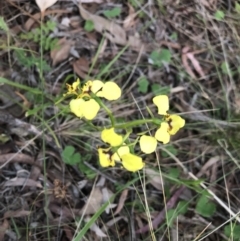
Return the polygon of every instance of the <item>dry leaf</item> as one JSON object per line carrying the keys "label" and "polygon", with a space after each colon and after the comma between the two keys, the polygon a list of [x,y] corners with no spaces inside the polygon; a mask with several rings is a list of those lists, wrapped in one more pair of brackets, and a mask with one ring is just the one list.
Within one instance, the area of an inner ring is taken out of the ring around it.
{"label": "dry leaf", "polygon": [[128,3],[129,10],[129,14],[125,19],[123,22],[123,26],[125,30],[126,28],[126,30],[133,26],[133,24],[134,26],[136,22],[135,18],[137,14],[136,12],[135,14],[135,9]]}
{"label": "dry leaf", "polygon": [[121,195],[119,199],[118,205],[116,211],[115,210],[114,215],[118,214],[122,209],[124,205],[127,198],[128,192],[130,190],[126,189],[121,193]]}
{"label": "dry leaf", "polygon": [[88,73],[89,69],[89,63],[87,59],[85,58],[80,58],[77,60],[72,62],[73,68],[74,69],[74,73],[76,73],[80,78],[85,79]]}
{"label": "dry leaf", "polygon": [[[98,227],[96,223],[93,223],[91,227],[90,226],[90,230],[94,231],[98,237],[107,237],[107,235]],[[90,217],[86,217],[84,220],[86,223],[90,221],[91,220]]]}
{"label": "dry leaf", "polygon": [[7,181],[4,183],[4,187],[13,186],[24,186],[35,187],[42,188],[42,186],[40,182],[37,182],[31,179],[21,178],[17,178],[19,177],[12,179],[11,179]]}
{"label": "dry leaf", "polygon": [[154,170],[149,168],[145,168],[146,176],[147,176],[150,183],[151,184],[158,190],[162,190],[163,185],[162,181],[163,182],[162,178],[160,176],[159,172],[157,172]]}
{"label": "dry leaf", "polygon": [[182,61],[187,73],[193,78],[196,79],[196,77],[188,63],[188,59],[190,60],[194,68],[199,75],[203,78],[205,77],[205,74],[202,69],[197,59],[195,58],[194,53],[195,52],[188,52],[190,48],[188,47],[184,47],[182,51]]}
{"label": "dry leaf", "polygon": [[79,6],[80,12],[82,17],[86,20],[90,20],[94,23],[94,27],[96,31],[101,33],[105,35],[111,42],[116,43],[121,45],[125,45],[127,41],[126,33],[123,28],[122,28],[118,25],[112,21],[110,21],[104,18],[97,15],[92,14],[87,11],[80,5]]}
{"label": "dry leaf", "polygon": [[121,45],[128,45],[133,48],[137,49],[141,48],[143,44],[141,42],[138,36],[128,36],[128,39],[125,30],[120,26],[112,21],[106,19],[97,15],[92,14],[87,11],[79,4],[79,8],[81,15],[85,20],[89,20],[93,22],[94,23],[94,27],[97,32],[99,32],[112,42]]}
{"label": "dry leaf", "polygon": [[1,223],[0,224],[0,241],[3,241],[7,239],[4,239],[5,233],[9,227],[9,223],[7,219],[3,219],[5,220]]}
{"label": "dry leaf", "polygon": [[45,12],[46,9],[51,6],[55,4],[58,0],[35,0],[36,2],[36,3],[40,9],[42,13]]}
{"label": "dry leaf", "polygon": [[101,206],[103,199],[103,195],[101,189],[99,187],[95,187],[92,191],[86,203],[80,212],[80,214],[86,214],[84,215],[94,214]]}
{"label": "dry leaf", "polygon": [[66,37],[65,37],[61,39],[60,39],[56,45],[56,46],[51,52],[51,57],[53,61],[53,66],[54,66],[60,62],[68,58],[70,51],[71,47],[73,43],[72,41],[66,39]]}

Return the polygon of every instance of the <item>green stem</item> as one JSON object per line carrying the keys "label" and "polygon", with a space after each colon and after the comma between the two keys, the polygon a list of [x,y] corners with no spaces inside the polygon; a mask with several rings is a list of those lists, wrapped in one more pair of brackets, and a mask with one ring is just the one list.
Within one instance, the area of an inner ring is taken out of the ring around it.
{"label": "green stem", "polygon": [[163,122],[161,120],[153,118],[154,119],[144,119],[131,121],[126,123],[117,124],[113,127],[116,129],[125,129],[129,128],[134,127],[148,123],[152,123],[158,125],[159,125]]}

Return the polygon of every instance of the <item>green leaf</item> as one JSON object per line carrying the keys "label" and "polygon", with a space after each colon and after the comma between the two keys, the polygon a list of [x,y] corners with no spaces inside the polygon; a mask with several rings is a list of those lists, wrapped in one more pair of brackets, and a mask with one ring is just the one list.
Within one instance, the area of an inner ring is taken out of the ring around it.
{"label": "green leaf", "polygon": [[237,2],[235,2],[235,11],[238,13],[240,13],[240,4]]}
{"label": "green leaf", "polygon": [[215,19],[219,21],[223,20],[225,16],[224,12],[220,10],[217,10],[214,15]]}
{"label": "green leaf", "polygon": [[170,50],[163,48],[160,52],[156,50],[155,50],[150,54],[150,58],[155,66],[160,67],[164,64],[162,63],[168,64],[170,63],[172,55],[171,54]]}
{"label": "green leaf", "polygon": [[119,7],[114,7],[113,9],[109,10],[107,10],[103,11],[104,16],[106,16],[108,18],[113,18],[119,16],[121,12],[121,8]]}
{"label": "green leaf", "polygon": [[212,217],[216,210],[216,204],[209,200],[208,196],[204,193],[198,200],[196,207],[196,212],[203,216],[204,217]]}
{"label": "green leaf", "polygon": [[7,22],[5,22],[3,17],[0,17],[0,29],[4,30],[5,32],[9,31],[9,29],[6,23]]}
{"label": "green leaf", "polygon": [[238,224],[228,224],[230,225],[226,225],[224,228],[224,233],[228,238],[232,240],[232,239],[235,240],[240,240],[240,225]]}
{"label": "green leaf", "polygon": [[85,22],[84,29],[88,32],[90,32],[94,30],[94,22],[90,20],[86,20]]}
{"label": "green leaf", "polygon": [[170,88],[169,86],[163,87],[161,85],[157,84],[152,84],[151,86],[151,90],[154,95],[161,95],[159,94],[164,95],[168,95],[170,92]]}
{"label": "green leaf", "polygon": [[221,65],[221,69],[223,73],[228,75],[232,75],[231,69],[230,68],[228,62],[223,62]]}
{"label": "green leaf", "polygon": [[168,223],[166,224],[171,227],[175,219],[181,214],[185,214],[187,212],[188,208],[188,203],[185,201],[180,201],[177,206],[177,207],[173,209],[169,209],[166,214],[167,216]]}
{"label": "green leaf", "polygon": [[[170,152],[174,155],[176,156],[178,152],[177,153],[177,149],[173,146],[171,145],[167,145],[169,146],[165,146],[165,149]],[[162,157],[169,157],[169,155],[166,151],[163,150],[161,151]]]}
{"label": "green leaf", "polygon": [[168,176],[169,176],[175,179],[179,177],[180,173],[179,169],[177,168],[169,168],[168,171]]}
{"label": "green leaf", "polygon": [[170,37],[172,40],[177,41],[178,37],[178,36],[177,32],[173,32]]}
{"label": "green leaf", "polygon": [[138,90],[141,94],[142,93],[146,94],[148,91],[149,82],[146,77],[143,77],[139,79],[138,84]]}
{"label": "green leaf", "polygon": [[75,148],[72,146],[66,146],[63,151],[61,155],[63,160],[66,164],[73,165],[74,165],[80,162],[81,158],[81,155],[78,153],[73,153],[75,152]]}

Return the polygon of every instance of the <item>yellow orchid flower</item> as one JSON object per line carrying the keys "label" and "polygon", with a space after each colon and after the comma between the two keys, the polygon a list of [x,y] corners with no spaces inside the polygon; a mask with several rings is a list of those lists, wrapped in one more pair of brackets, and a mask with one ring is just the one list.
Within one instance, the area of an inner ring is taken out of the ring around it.
{"label": "yellow orchid flower", "polygon": [[185,124],[185,120],[179,116],[177,115],[168,115],[165,119],[168,123],[169,124],[169,128],[168,131],[170,135],[175,135],[179,129],[183,127]]}
{"label": "yellow orchid flower", "polygon": [[86,101],[83,99],[72,99],[70,102],[70,108],[71,112],[72,112],[77,116],[81,118],[84,117],[88,120],[91,120],[95,118],[100,108],[99,104],[93,99],[88,100]]}
{"label": "yellow orchid flower", "polygon": [[96,93],[101,90],[104,85],[104,83],[102,81],[98,80],[94,80],[92,81],[90,80],[86,82],[83,87],[82,90],[83,95],[87,95],[85,94],[89,95],[90,92],[95,93]]}
{"label": "yellow orchid flower", "polygon": [[128,154],[125,154],[121,156],[122,164],[124,167],[124,168],[128,170],[128,171],[135,172],[142,169],[145,165],[142,160],[142,158],[136,155],[130,153],[126,153]]}
{"label": "yellow orchid flower", "polygon": [[76,81],[71,84],[73,85],[67,84],[66,85],[68,90],[67,93],[64,94],[64,96],[73,94],[78,95],[78,92],[76,91],[80,90],[79,85],[80,87],[80,79],[77,79]]}
{"label": "yellow orchid flower", "polygon": [[168,123],[164,122],[163,122],[158,130],[156,131],[155,136],[156,139],[164,144],[167,144],[170,140],[170,135],[168,131],[169,127]]}
{"label": "yellow orchid flower", "polygon": [[130,153],[130,151],[129,147],[124,144],[124,145],[119,148],[118,149],[113,155],[113,157],[112,155],[113,160],[117,161],[121,161],[121,156],[125,155],[126,154]]}
{"label": "yellow orchid flower", "polygon": [[115,162],[113,158],[111,158],[111,154],[109,152],[110,148],[105,149],[101,148],[98,148],[99,160],[101,166],[104,167],[115,166]]}
{"label": "yellow orchid flower", "polygon": [[104,142],[109,144],[114,147],[118,146],[122,144],[123,138],[122,136],[116,133],[115,134],[114,128],[109,128],[111,129],[104,129],[101,134],[101,138]]}
{"label": "yellow orchid flower", "polygon": [[153,103],[157,106],[158,110],[158,114],[161,115],[167,115],[167,111],[169,110],[169,100],[168,96],[164,95],[159,95],[153,98]]}
{"label": "yellow orchid flower", "polygon": [[152,137],[153,136],[142,135],[139,141],[140,145],[140,147],[141,151],[147,154],[149,154],[155,151],[157,146],[157,142],[156,138]]}
{"label": "yellow orchid flower", "polygon": [[121,90],[117,84],[113,82],[109,81],[105,83],[102,88],[98,93],[97,91],[97,96],[102,97],[103,97],[108,100],[116,100],[120,98],[121,94]]}

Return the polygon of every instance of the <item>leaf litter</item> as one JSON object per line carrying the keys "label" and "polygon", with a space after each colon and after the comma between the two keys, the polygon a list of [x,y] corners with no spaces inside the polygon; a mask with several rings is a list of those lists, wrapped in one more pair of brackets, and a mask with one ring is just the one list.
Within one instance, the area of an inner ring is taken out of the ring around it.
{"label": "leaf litter", "polygon": [[[0,54],[1,60],[5,63],[7,52],[14,60],[14,65],[9,64],[9,71],[0,66],[0,77],[11,79],[11,83],[19,83],[31,88],[14,87],[19,93],[21,105],[24,101],[29,105],[20,107],[20,116],[14,116],[14,110],[10,115],[7,109],[0,109],[0,128],[7,131],[11,141],[0,145],[1,183],[1,204],[3,204],[1,225],[0,240],[8,238],[14,240],[17,236],[12,226],[12,218],[25,227],[23,216],[32,219],[36,232],[32,229],[33,235],[39,239],[47,238],[46,232],[39,227],[46,225],[44,217],[48,214],[52,222],[57,225],[51,227],[56,235],[62,232],[65,240],[72,240],[74,236],[75,222],[86,210],[84,218],[86,223],[96,212],[117,190],[117,184],[124,184],[129,177],[124,172],[113,169],[105,172],[97,169],[98,176],[106,176],[108,181],[100,186],[95,186],[94,181],[86,178],[79,168],[63,164],[61,158],[61,148],[58,144],[74,143],[77,147],[77,151],[87,155],[86,148],[76,144],[74,136],[78,127],[85,129],[81,121],[64,120],[64,116],[52,118],[57,112],[53,102],[44,111],[44,118],[50,118],[49,123],[52,133],[48,132],[42,122],[35,117],[40,115],[40,111],[34,116],[27,116],[26,109],[36,108],[40,105],[37,101],[39,94],[44,92],[46,101],[52,100],[57,96],[61,96],[64,84],[72,73],[83,79],[97,76],[103,66],[108,64],[124,47],[129,46],[114,63],[112,68],[104,73],[103,78],[116,80],[126,86],[124,90],[129,103],[125,103],[115,112],[118,117],[125,118],[131,114],[138,115],[133,107],[132,97],[136,98],[136,103],[142,104],[141,111],[147,116],[143,109],[145,102],[149,102],[153,96],[152,89],[168,87],[168,93],[174,101],[173,108],[181,111],[190,123],[189,128],[172,144],[182,150],[174,154],[190,169],[199,171],[198,175],[206,177],[209,183],[214,182],[213,193],[220,194],[215,188],[221,178],[219,169],[226,166],[220,164],[219,160],[225,161],[225,157],[230,153],[229,149],[216,147],[208,149],[213,146],[213,140],[209,141],[209,135],[216,135],[217,129],[224,131],[230,128],[237,128],[238,123],[227,120],[224,97],[226,92],[232,93],[229,100],[231,113],[237,113],[239,84],[234,85],[231,78],[238,79],[239,71],[235,67],[239,61],[235,55],[238,50],[238,42],[231,31],[239,33],[234,24],[228,20],[230,15],[234,20],[235,8],[225,3],[220,6],[225,14],[225,22],[219,23],[211,18],[218,9],[217,1],[202,1],[190,5],[185,1],[176,3],[172,1],[164,2],[160,8],[148,1],[143,7],[134,1],[122,2],[116,5],[113,1],[87,0],[78,1],[77,8],[72,1],[38,1],[34,6],[34,1],[26,7],[13,1],[5,1],[2,13],[9,26],[12,49],[4,48]],[[145,232],[150,229],[146,223],[147,219],[146,212],[141,213],[142,208],[139,204],[145,201],[142,188],[130,186],[122,192],[93,225],[86,236],[89,240],[93,237],[112,239],[118,229],[119,240],[128,240],[131,233],[136,235],[136,229],[146,239]],[[37,44],[20,39],[18,35],[22,32],[21,25],[28,32],[39,26],[41,21],[45,22],[49,20],[56,22],[56,29],[51,33],[52,37],[58,40],[59,49],[49,50],[43,53],[43,58],[47,60],[52,69],[44,76],[45,86],[40,85],[38,62],[30,70],[15,57],[14,52],[16,48],[26,49],[26,56],[39,55]],[[165,221],[165,211],[162,189],[168,188],[169,183],[164,178],[164,185],[156,169],[155,156],[147,161],[150,166],[154,164],[154,169],[146,167],[147,186],[147,203],[150,207],[153,227],[157,229]],[[161,52],[165,47],[173,55],[167,66],[151,66],[146,62],[152,51]],[[229,191],[238,198],[238,193],[235,192],[237,179],[234,165],[228,162],[227,170],[231,170],[231,175],[226,178]],[[167,208],[172,208],[176,204],[182,187],[178,187],[167,198]],[[147,77],[148,84],[141,95],[135,87],[140,76]],[[117,7],[123,10],[111,19],[104,16],[104,11]],[[93,21],[94,29],[90,32],[85,31],[84,22],[88,20]],[[161,157],[160,165],[177,165],[169,158]],[[88,162],[92,170],[96,170],[95,157],[91,157]],[[224,62],[228,64],[230,70],[226,73],[220,68],[216,70]],[[45,179],[47,188],[45,192],[48,199],[48,203],[43,203],[44,198],[43,191]],[[5,33],[1,31],[3,46],[7,45],[7,38]],[[224,223],[227,219],[216,217],[210,221]],[[54,184],[55,180],[61,180],[57,190]],[[42,150],[42,138],[44,138],[46,151]],[[47,173],[43,173],[43,164],[47,164]],[[0,78],[0,84],[10,84]],[[188,236],[193,240],[199,233]],[[34,92],[34,101],[28,95]],[[21,171],[26,172],[29,176],[20,175]],[[56,91],[51,91],[52,87],[58,85]],[[105,42],[98,46],[103,36]],[[201,128],[196,128],[196,123],[200,122]],[[130,233],[125,227],[131,225]],[[199,19],[205,19],[205,26]],[[212,104],[209,110],[207,100]],[[14,102],[4,101],[4,105]],[[218,80],[223,79],[221,87]],[[195,230],[191,222],[190,229]],[[182,218],[177,220],[182,225]],[[236,107],[232,109],[232,101]],[[27,238],[21,233],[23,240]],[[218,110],[219,106],[225,110]],[[59,143],[54,142],[59,138]],[[209,227],[208,231],[214,230]]]}

